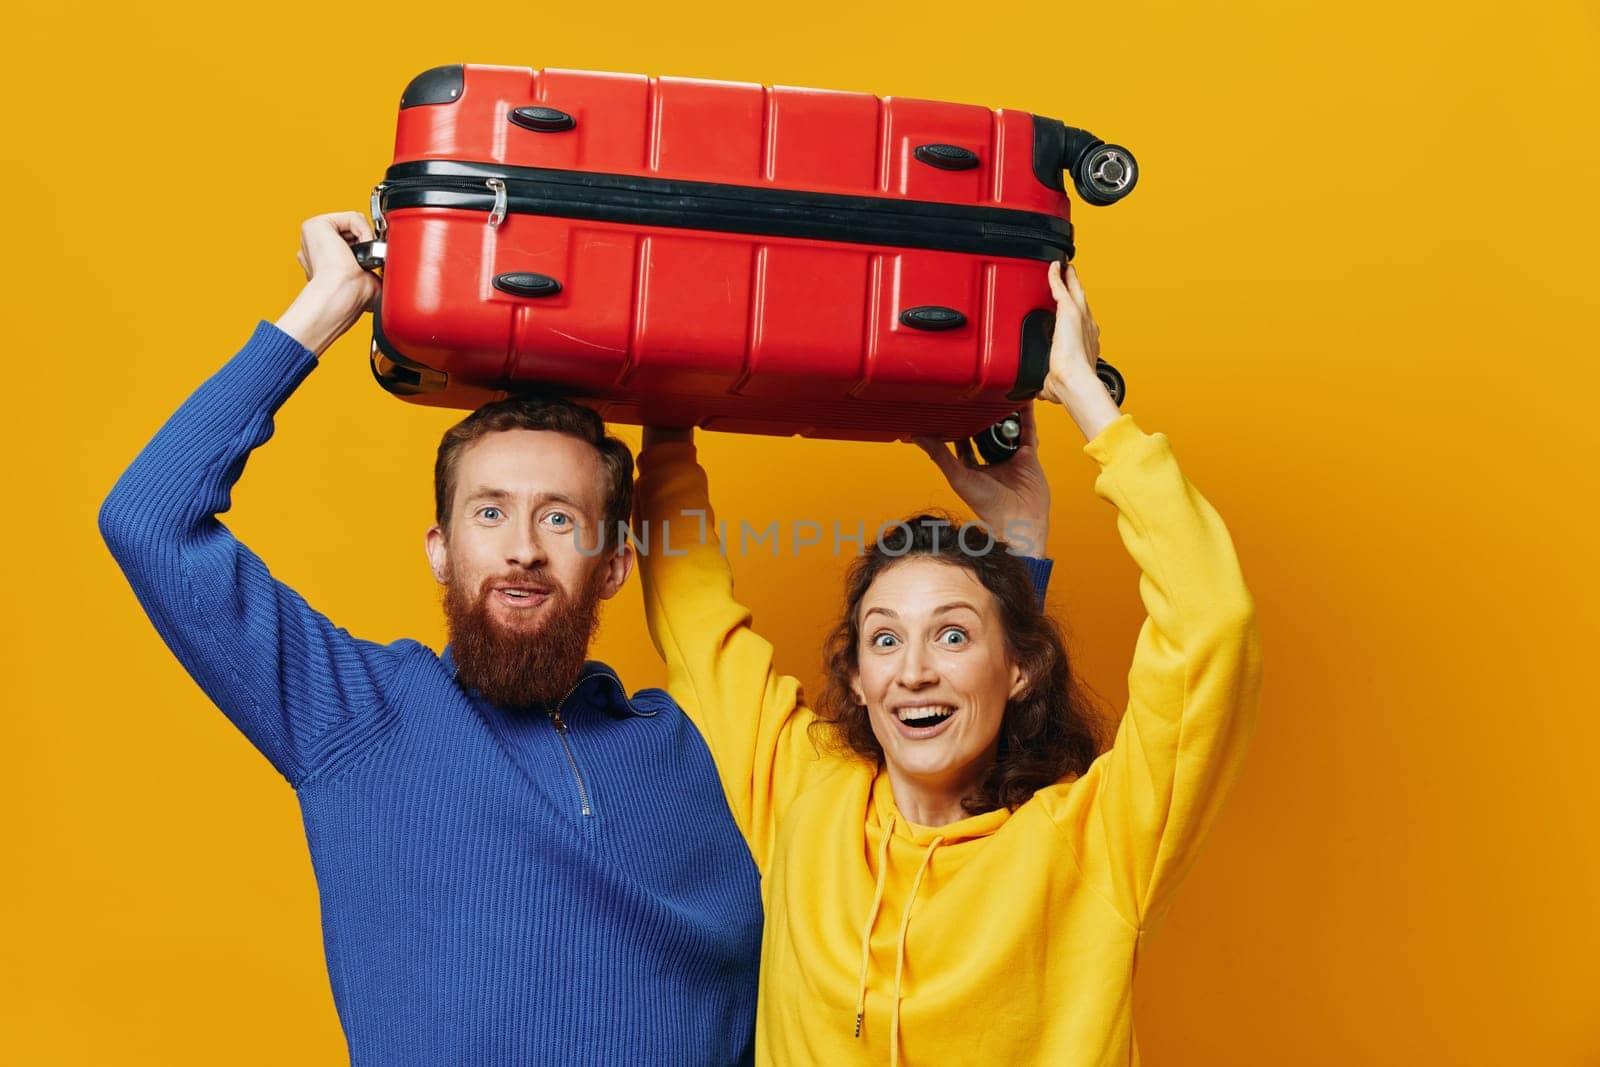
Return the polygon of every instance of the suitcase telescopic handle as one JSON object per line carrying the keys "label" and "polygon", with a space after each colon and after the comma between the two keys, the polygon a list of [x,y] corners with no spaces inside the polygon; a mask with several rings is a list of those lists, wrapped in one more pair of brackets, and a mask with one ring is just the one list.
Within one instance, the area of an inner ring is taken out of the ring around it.
{"label": "suitcase telescopic handle", "polygon": [[1138,165],[1132,153],[1123,146],[1107,143],[1085,130],[1067,126],[1061,161],[1061,169],[1071,174],[1078,192],[1086,203],[1102,206],[1114,203],[1131,193],[1138,179]]}

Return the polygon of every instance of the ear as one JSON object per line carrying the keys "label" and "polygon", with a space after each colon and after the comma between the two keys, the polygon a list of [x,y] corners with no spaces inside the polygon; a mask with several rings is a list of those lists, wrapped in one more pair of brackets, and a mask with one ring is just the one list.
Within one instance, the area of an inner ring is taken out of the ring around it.
{"label": "ear", "polygon": [[1030,681],[1019,665],[1012,663],[1011,668],[1012,683],[1008,695],[1008,700],[1015,700],[1028,690]]}
{"label": "ear", "polygon": [[635,550],[630,540],[624,538],[622,545],[601,564],[606,569],[600,592],[601,599],[611,599],[621,590],[633,568],[635,556]]}
{"label": "ear", "polygon": [[449,578],[447,538],[441,527],[436,524],[428,529],[425,536],[425,550],[436,582],[442,585],[448,583]]}
{"label": "ear", "polygon": [[849,677],[849,688],[853,699],[857,705],[864,707],[868,704],[860,685],[859,676],[859,670],[852,670]]}

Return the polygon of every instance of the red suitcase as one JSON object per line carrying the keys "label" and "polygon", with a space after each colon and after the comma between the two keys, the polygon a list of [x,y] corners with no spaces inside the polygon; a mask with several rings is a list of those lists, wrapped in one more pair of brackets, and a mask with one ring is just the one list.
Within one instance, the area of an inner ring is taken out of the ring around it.
{"label": "red suitcase", "polygon": [[[1131,155],[1080,130],[1026,112],[843,92],[563,70],[454,64],[420,74],[402,95],[394,163],[371,199],[377,242],[357,256],[384,269],[384,293],[374,322],[373,373],[390,392],[416,403],[471,408],[523,385],[548,385],[588,403],[610,420],[750,432],[887,440],[921,434],[958,438],[983,434],[1041,386],[1054,319],[1043,264],[1074,254],[1063,170],[1087,202],[1112,203],[1132,190],[1138,171]],[[1120,402],[1121,377],[1102,364],[1101,375]]]}

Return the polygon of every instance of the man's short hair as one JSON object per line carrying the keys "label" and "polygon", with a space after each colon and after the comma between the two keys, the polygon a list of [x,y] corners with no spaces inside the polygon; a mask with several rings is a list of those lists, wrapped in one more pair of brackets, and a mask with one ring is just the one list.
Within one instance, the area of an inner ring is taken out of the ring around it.
{"label": "man's short hair", "polygon": [[[589,443],[598,453],[606,479],[602,537],[600,543],[607,551],[617,548],[632,512],[633,458],[627,443],[607,434],[603,420],[593,410],[553,396],[528,392],[485,404],[446,431],[439,444],[435,468],[436,521],[448,536],[459,455],[470,444],[491,433],[515,430],[544,430],[567,434]],[[597,541],[587,532],[582,543],[591,552]]]}

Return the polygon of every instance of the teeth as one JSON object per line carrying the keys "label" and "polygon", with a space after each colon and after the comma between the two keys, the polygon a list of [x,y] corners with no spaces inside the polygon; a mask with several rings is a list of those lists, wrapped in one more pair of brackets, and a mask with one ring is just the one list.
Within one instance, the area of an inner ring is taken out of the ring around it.
{"label": "teeth", "polygon": [[531,594],[527,591],[523,590],[504,590],[509,595],[518,598],[526,598]]}
{"label": "teeth", "polygon": [[930,719],[943,720],[953,714],[954,708],[940,704],[900,708],[897,712],[898,719],[903,722],[914,720]]}

